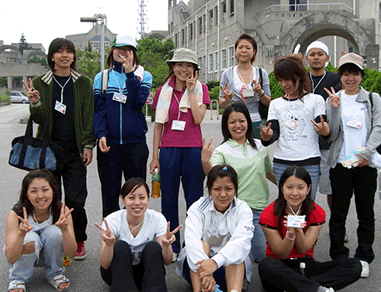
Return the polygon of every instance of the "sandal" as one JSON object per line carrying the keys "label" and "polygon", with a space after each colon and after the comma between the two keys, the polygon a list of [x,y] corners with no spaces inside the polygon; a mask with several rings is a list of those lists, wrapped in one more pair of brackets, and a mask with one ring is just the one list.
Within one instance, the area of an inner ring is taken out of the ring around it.
{"label": "sandal", "polygon": [[70,283],[69,279],[67,279],[64,275],[60,274],[61,275],[57,275],[51,279],[47,279],[48,282],[58,291],[67,291],[69,290],[71,286],[65,289],[60,289],[59,286],[60,284],[65,283]]}
{"label": "sandal", "polygon": [[13,289],[23,289],[24,292],[26,292],[26,288],[25,283],[24,281],[17,280],[13,280],[9,283],[8,290],[9,291]]}

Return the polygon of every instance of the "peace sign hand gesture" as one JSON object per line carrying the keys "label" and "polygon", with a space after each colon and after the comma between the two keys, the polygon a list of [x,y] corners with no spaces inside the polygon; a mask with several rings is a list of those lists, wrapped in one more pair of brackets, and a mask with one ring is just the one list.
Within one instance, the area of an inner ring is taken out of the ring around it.
{"label": "peace sign hand gesture", "polygon": [[263,93],[263,91],[261,85],[261,79],[259,76],[258,83],[256,80],[252,80],[253,91],[259,95],[262,95]]}
{"label": "peace sign hand gesture", "polygon": [[124,62],[122,64],[123,67],[125,72],[128,73],[132,72],[133,70],[133,65],[134,57],[133,52],[131,49],[130,51],[126,51],[126,56],[120,55],[119,56]]}
{"label": "peace sign hand gesture", "polygon": [[329,97],[329,100],[332,107],[336,107],[340,106],[341,103],[340,98],[336,93],[333,87],[331,87],[331,91],[330,91],[326,88],[323,89],[328,93]]}
{"label": "peace sign hand gesture", "polygon": [[19,216],[17,216],[20,222],[19,227],[19,232],[21,235],[25,235],[28,232],[34,228],[29,224],[27,212],[25,207],[23,207],[23,218]]}
{"label": "peace sign hand gesture", "polygon": [[270,140],[273,134],[273,130],[271,128],[272,123],[271,122],[266,126],[268,127],[263,127],[261,123],[260,125],[260,129],[261,137],[262,140],[267,142],[268,141]]}
{"label": "peace sign hand gesture", "polygon": [[229,103],[233,97],[233,93],[231,92],[227,86],[227,81],[225,84],[225,88],[222,87],[222,85],[220,85],[220,89],[223,91],[223,96]]}
{"label": "peace sign hand gesture", "polygon": [[101,237],[105,244],[109,246],[113,246],[116,240],[116,238],[109,227],[107,222],[106,219],[103,219],[105,224],[106,229],[103,229],[98,223],[94,223],[94,224],[102,233]]}
{"label": "peace sign hand gesture", "polygon": [[212,137],[207,145],[204,137],[203,140],[203,144],[201,156],[201,161],[203,162],[207,162],[209,161],[214,150],[214,147],[212,146],[212,142],[214,138]]}
{"label": "peace sign hand gesture", "polygon": [[315,126],[314,128],[316,132],[323,136],[328,136],[330,132],[330,130],[327,122],[325,122],[321,114],[320,117],[320,122],[318,123],[311,119],[311,121],[314,125]]}
{"label": "peace sign hand gesture", "polygon": [[29,87],[23,79],[22,82],[24,86],[28,92],[27,91],[27,96],[31,102],[36,102],[39,98],[39,91],[34,89],[32,80],[33,79],[29,78]]}
{"label": "peace sign hand gesture", "polygon": [[162,242],[163,246],[168,246],[172,244],[175,240],[176,239],[175,235],[182,226],[183,225],[180,225],[177,227],[171,232],[170,229],[170,222],[168,222],[167,225],[167,231],[165,235],[163,237]]}
{"label": "peace sign hand gesture", "polygon": [[196,87],[196,85],[199,75],[198,71],[196,71],[194,75],[194,77],[190,77],[190,78],[186,80],[186,86],[189,92],[194,92]]}
{"label": "peace sign hand gesture", "polygon": [[66,208],[64,203],[62,203],[61,207],[61,211],[60,216],[55,225],[61,229],[61,231],[67,230],[69,224],[68,217],[74,209],[72,207],[70,210],[66,211]]}

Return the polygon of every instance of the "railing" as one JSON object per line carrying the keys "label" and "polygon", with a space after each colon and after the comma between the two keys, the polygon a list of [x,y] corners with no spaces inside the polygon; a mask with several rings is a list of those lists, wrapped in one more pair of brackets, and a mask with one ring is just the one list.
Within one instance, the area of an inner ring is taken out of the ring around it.
{"label": "railing", "polygon": [[318,4],[291,4],[277,5],[273,5],[265,9],[264,9],[257,13],[258,17],[260,15],[266,15],[270,13],[277,12],[287,12],[310,11],[339,11],[337,10],[345,11],[353,15],[354,11],[352,8],[347,5],[343,3],[320,3]]}
{"label": "railing", "polygon": [[219,104],[217,100],[210,100],[210,114],[211,112],[210,120],[213,120],[213,103],[216,103],[216,110],[217,120],[219,120]]}

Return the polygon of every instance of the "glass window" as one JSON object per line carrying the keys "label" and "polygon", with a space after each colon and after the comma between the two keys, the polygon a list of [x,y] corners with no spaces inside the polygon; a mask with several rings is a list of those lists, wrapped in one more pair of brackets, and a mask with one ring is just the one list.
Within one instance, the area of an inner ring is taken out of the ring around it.
{"label": "glass window", "polygon": [[234,65],[235,63],[235,59],[234,61],[235,55],[235,53],[234,46],[231,46],[228,48],[229,52],[229,59],[227,60],[229,60],[228,64],[229,62],[228,66],[230,67]]}
{"label": "glass window", "polygon": [[222,49],[221,52],[221,69],[225,69],[227,64],[227,60],[226,49]]}
{"label": "glass window", "polygon": [[207,71],[212,72],[214,68],[213,56],[213,53],[210,53],[209,56],[209,70]]}

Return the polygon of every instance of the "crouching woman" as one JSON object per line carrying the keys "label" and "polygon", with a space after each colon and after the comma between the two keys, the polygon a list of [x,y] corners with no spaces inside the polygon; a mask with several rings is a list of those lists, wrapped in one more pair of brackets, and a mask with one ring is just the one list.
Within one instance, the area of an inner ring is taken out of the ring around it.
{"label": "crouching woman", "polygon": [[201,198],[188,209],[185,225],[185,247],[181,252],[178,261],[177,273],[184,276],[187,281],[191,284],[194,292],[204,291],[205,292],[214,291],[217,283],[223,291],[241,291],[246,280],[250,282],[251,274],[251,263],[249,257],[254,228],[253,223],[253,214],[247,203],[237,198],[238,180],[236,171],[230,165],[216,165],[209,171],[207,185],[209,195]]}
{"label": "crouching woman", "polygon": [[141,291],[145,292],[152,291],[164,292],[168,291],[165,280],[165,269],[164,264],[169,265],[172,260],[173,253],[171,245],[175,239],[174,235],[182,226],[178,226],[173,232],[169,232],[169,223],[161,213],[148,209],[149,197],[149,189],[145,181],[140,178],[131,178],[124,185],[121,190],[121,196],[125,209],[114,212],[107,216],[104,220],[102,226],[96,223],[94,224],[102,231],[101,240],[101,249],[100,258],[102,279],[111,287],[111,291]]}

